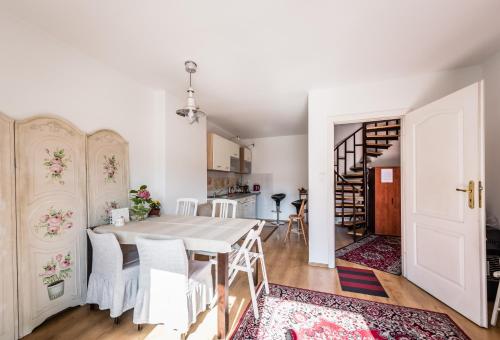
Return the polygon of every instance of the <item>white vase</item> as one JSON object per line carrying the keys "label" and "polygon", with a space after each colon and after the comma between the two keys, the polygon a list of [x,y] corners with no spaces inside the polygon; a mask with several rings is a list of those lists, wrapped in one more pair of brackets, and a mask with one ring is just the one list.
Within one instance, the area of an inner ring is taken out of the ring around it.
{"label": "white vase", "polygon": [[64,295],[64,280],[60,280],[60,281],[55,282],[47,286],[48,294],[50,300],[54,300]]}

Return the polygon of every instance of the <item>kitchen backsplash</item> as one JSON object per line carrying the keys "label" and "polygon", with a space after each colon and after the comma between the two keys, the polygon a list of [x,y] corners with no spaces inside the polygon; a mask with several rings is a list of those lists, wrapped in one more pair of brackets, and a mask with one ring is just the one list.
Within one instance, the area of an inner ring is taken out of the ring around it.
{"label": "kitchen backsplash", "polygon": [[225,192],[228,187],[234,186],[238,184],[241,180],[241,175],[230,172],[226,172],[212,171],[209,170],[207,174],[207,192],[209,196],[215,192],[224,189]]}

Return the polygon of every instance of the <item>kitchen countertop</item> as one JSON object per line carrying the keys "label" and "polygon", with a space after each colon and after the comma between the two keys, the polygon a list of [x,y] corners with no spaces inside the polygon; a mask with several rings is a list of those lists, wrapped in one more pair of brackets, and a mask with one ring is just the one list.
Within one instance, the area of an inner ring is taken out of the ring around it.
{"label": "kitchen countertop", "polygon": [[251,192],[247,193],[239,193],[220,195],[215,196],[217,197],[213,197],[211,196],[207,197],[207,200],[220,199],[237,199],[247,197],[254,195],[258,195],[261,193],[259,192]]}

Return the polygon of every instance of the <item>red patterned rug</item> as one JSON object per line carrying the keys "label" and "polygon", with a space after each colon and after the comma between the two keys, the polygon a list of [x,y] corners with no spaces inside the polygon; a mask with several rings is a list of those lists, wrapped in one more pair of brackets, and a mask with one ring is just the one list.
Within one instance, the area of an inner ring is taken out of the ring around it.
{"label": "red patterned rug", "polygon": [[370,235],[358,241],[336,251],[336,258],[363,265],[375,269],[391,273],[397,275],[401,275],[401,241],[400,237]]}
{"label": "red patterned rug", "polygon": [[321,339],[325,340],[338,339],[428,339],[440,340],[449,339],[470,339],[467,335],[445,314],[364,300],[274,284],[270,284],[270,295],[261,294],[258,298],[259,319],[255,319],[252,307],[248,306],[231,338],[235,340],[251,339],[264,340],[279,339],[304,340]]}

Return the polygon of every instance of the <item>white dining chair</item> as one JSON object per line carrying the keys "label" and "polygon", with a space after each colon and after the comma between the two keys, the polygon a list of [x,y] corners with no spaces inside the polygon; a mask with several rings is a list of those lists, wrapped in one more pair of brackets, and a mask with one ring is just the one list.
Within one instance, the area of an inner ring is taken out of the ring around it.
{"label": "white dining chair", "polygon": [[137,262],[128,264],[123,267],[123,255],[119,244],[114,234],[109,233],[103,234],[98,234],[89,229],[87,230],[92,246],[92,271],[89,278],[87,292],[86,303],[91,304],[97,304],[100,310],[110,309],[110,315],[117,323],[121,314],[135,306],[138,287],[139,263]]}
{"label": "white dining chair", "polygon": [[140,268],[139,287],[136,304],[134,309],[133,322],[138,325],[140,330],[142,324],[163,324],[170,330],[174,330],[183,336],[195,321],[198,314],[206,309],[213,296],[211,266],[208,262],[188,260],[183,240],[151,240],[137,237],[136,242],[139,253]]}
{"label": "white dining chair", "polygon": [[[265,221],[261,221],[259,224],[257,229],[250,230],[244,240],[241,246],[234,247],[233,251],[229,254],[229,271],[228,275],[229,279],[228,283],[229,287],[234,281],[239,271],[247,272],[249,286],[253,308],[255,319],[259,318],[257,298],[263,287],[265,290],[266,294],[269,294],[269,286],[266,269],[263,249],[260,235],[265,224]],[[253,265],[259,260],[262,272],[263,283],[257,291],[256,291],[253,279]],[[257,248],[255,252],[253,248],[256,242]]]}
{"label": "white dining chair", "polygon": [[[212,217],[229,218],[236,218],[236,214],[237,206],[238,202],[236,200],[222,199],[216,199],[212,200]],[[231,214],[230,212],[231,209]]]}
{"label": "white dining chair", "polygon": [[[491,321],[491,325],[494,326],[496,326],[498,315],[500,312],[500,280],[499,282],[496,296],[492,313]],[[493,272],[493,277],[498,278],[500,278],[500,271],[497,271]]]}
{"label": "white dining chair", "polygon": [[[222,199],[213,199],[212,202],[212,217],[227,218],[236,218],[236,211],[238,202],[236,200]],[[216,265],[216,255],[218,254],[204,251],[196,251],[191,253],[191,258],[194,259],[195,254],[208,256],[210,261],[212,265]],[[231,215],[230,211],[231,209]]]}
{"label": "white dining chair", "polygon": [[176,210],[176,215],[183,216],[197,216],[198,201],[197,199],[189,198],[179,198],[181,199],[177,199]]}

